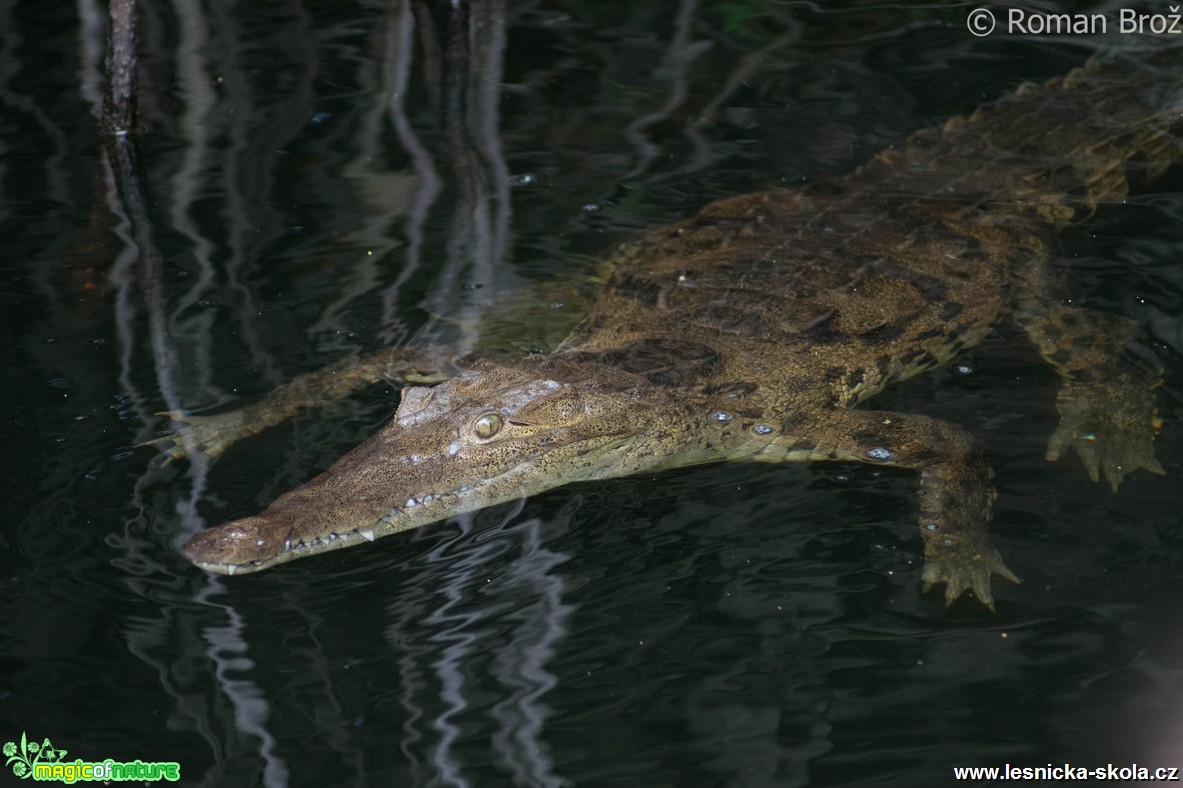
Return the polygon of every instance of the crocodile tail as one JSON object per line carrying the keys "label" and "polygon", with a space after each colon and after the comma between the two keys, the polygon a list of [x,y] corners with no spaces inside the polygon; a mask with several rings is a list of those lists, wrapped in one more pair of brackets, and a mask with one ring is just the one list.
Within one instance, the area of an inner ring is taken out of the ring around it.
{"label": "crocodile tail", "polygon": [[991,209],[1036,216],[1057,226],[1088,218],[1100,203],[1117,201],[1161,175],[1183,156],[1183,47],[1160,45],[1136,50],[1104,51],[1070,74],[1040,84],[1028,83],[996,102],[983,106],[967,117],[954,117],[941,128],[917,132],[900,148],[882,155],[874,164],[915,179],[929,172],[934,186],[944,183],[944,197],[988,204]]}

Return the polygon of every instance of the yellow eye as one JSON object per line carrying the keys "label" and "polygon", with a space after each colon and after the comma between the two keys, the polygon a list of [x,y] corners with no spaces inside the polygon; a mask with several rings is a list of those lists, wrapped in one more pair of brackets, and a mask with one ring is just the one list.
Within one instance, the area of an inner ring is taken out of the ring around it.
{"label": "yellow eye", "polygon": [[490,413],[482,416],[475,421],[474,428],[477,436],[481,438],[491,438],[499,432],[503,425],[503,421],[500,415],[496,413]]}

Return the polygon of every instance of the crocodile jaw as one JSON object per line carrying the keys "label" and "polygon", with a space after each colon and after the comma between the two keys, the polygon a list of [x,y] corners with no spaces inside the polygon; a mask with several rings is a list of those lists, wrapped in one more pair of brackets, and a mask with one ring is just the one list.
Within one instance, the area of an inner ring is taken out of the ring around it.
{"label": "crocodile jaw", "polygon": [[[376,509],[356,520],[320,516],[316,509],[307,507],[311,492],[331,491],[335,486],[339,495],[348,485],[347,480],[336,478],[335,467],[326,473],[280,498],[261,514],[237,520],[195,535],[184,547],[184,552],[196,566],[209,572],[227,575],[250,573],[290,561],[367,542],[452,516],[522,497],[522,487],[511,482],[525,469],[519,469],[495,481],[442,493],[421,493],[419,498],[409,497],[383,511]],[[366,450],[365,444],[354,452]],[[353,493],[363,498],[365,493]]]}

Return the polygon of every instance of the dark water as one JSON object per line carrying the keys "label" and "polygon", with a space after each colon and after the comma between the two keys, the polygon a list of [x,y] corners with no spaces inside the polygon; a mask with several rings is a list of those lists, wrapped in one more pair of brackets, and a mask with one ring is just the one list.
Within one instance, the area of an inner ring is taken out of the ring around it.
{"label": "dark water", "polygon": [[1133,475],[1116,495],[1089,481],[1075,458],[1045,463],[1042,446],[1054,427],[1056,380],[1009,325],[967,356],[973,376],[941,370],[883,395],[882,406],[943,416],[973,430],[997,471],[994,540],[1025,584],[997,586],[998,614],[920,594],[912,475],[851,466],[711,467],[570,488],[246,578],[208,578],[183,560],[176,547],[197,529],[252,512],[327,465],[386,419],[396,396],[381,387],[253,438],[214,462],[162,466],[143,442],[169,426],[155,411],[232,407],[345,355],[424,335],[454,341],[529,351],[553,341],[578,313],[577,278],[634,229],[674,219],[715,197],[843,173],[894,141],[1029,80],[1067,71],[1097,44],[1084,36],[969,36],[966,6],[919,3],[573,2],[472,3],[467,61],[441,8],[392,3],[143,4],[138,206],[115,190],[97,118],[102,13],[92,6],[34,2],[0,4],[0,308],[4,370],[0,406],[0,742],[49,739],[73,758],[178,761],[184,783],[215,785],[910,785],[951,783],[953,765],[1183,766],[1183,531],[1179,410],[1183,339],[1183,177],[1178,172],[1064,240],[1078,302],[1134,318],[1167,371],[1158,455],[1170,476]]}

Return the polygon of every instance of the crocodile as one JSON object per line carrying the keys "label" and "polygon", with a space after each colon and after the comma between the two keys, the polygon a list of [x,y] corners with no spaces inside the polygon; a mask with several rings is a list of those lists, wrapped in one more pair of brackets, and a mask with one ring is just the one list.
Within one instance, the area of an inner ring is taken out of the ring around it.
{"label": "crocodile", "polygon": [[1135,469],[1163,474],[1152,447],[1160,426],[1154,399],[1162,372],[1138,342],[1133,320],[1074,306],[1051,259],[1057,233],[1158,177],[1183,155],[1183,58],[1178,47],[1157,44],[1140,52],[1106,50],[1065,76],[1021,88],[937,128],[919,131],[843,178],[721,199],[681,222],[648,231],[610,255],[610,272],[579,325],[550,353],[456,356],[441,348],[391,348],[344,362],[282,387],[263,401],[232,413],[173,417],[187,424],[164,440],[169,461],[199,450],[216,455],[240,437],[380,379],[402,384],[400,403],[390,423],[314,479],[281,495],[262,512],[195,534],[182,549],[198,567],[218,574],[246,573],[387,536],[463,513],[573,483],[725,461],[843,461],[912,468],[918,476],[923,591],[943,583],[946,605],[970,592],[993,611],[992,575],[1018,582],[987,535],[995,493],[987,460],[966,429],[939,418],[863,407],[885,387],[951,361],[1009,316],[1062,379],[1056,405],[1061,419],[1046,448],[1049,461],[1075,451],[1094,483],[1103,476],[1113,490]]}

